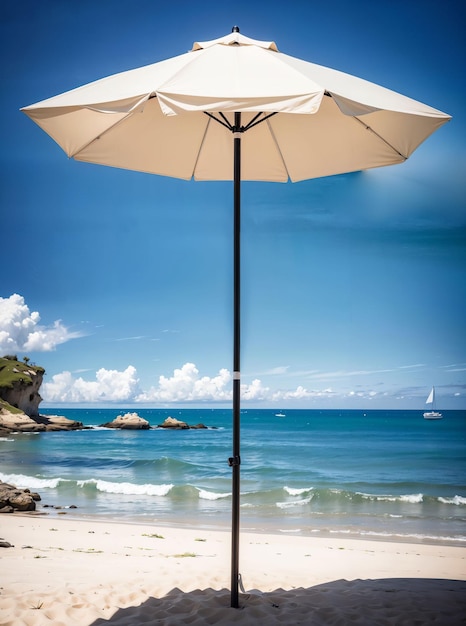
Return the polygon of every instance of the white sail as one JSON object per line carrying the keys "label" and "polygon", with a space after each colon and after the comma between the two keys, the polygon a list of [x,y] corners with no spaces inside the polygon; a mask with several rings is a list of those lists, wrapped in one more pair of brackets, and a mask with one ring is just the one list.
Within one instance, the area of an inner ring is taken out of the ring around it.
{"label": "white sail", "polygon": [[431,410],[423,413],[423,417],[430,420],[435,419],[440,419],[443,417],[441,413],[435,409],[435,389],[433,386],[426,401],[426,404],[431,404]]}
{"label": "white sail", "polygon": [[435,391],[433,386],[428,397],[426,401],[426,404],[433,404],[435,397]]}

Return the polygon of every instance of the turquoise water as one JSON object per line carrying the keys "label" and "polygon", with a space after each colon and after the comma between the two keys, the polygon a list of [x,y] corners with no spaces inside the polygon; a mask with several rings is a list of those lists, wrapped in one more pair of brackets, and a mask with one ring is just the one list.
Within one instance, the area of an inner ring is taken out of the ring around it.
{"label": "turquoise water", "polygon": [[[278,417],[275,410],[248,410],[241,413],[241,527],[245,530],[268,530],[303,534],[359,536],[425,542],[445,542],[462,545],[466,544],[466,411],[445,411],[443,421],[426,421],[418,411],[340,411],[284,410],[285,417]],[[137,413],[155,427],[170,415],[192,424],[205,423],[207,430],[171,431],[156,429],[145,431],[121,431],[97,427],[132,409],[78,409],[42,410],[49,414],[59,413],[93,427],[82,431],[11,435],[0,439],[0,479],[39,492],[42,499],[37,508],[55,516],[58,512],[44,505],[78,508],[65,509],[68,516],[97,517],[115,520],[211,527],[229,527],[231,512],[231,472],[227,460],[232,452],[231,410],[156,410],[138,409]]]}

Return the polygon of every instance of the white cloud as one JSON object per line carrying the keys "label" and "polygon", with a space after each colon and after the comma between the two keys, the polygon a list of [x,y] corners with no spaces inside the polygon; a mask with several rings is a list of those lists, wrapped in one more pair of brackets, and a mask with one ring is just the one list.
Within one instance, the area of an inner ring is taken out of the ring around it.
{"label": "white cloud", "polygon": [[[136,368],[130,365],[124,371],[100,369],[95,373],[95,379],[90,381],[66,371],[53,376],[51,381],[44,384],[42,394],[46,402],[55,403],[103,403],[160,404],[167,405],[179,403],[232,403],[232,377],[230,371],[224,368],[214,376],[201,376],[195,364],[188,362],[174,370],[171,376],[160,375],[157,383],[146,391],[141,389]],[[241,383],[241,400],[245,403],[289,403],[289,406],[298,405],[303,401],[313,400],[322,401],[348,398],[370,400],[380,395],[374,391],[349,390],[339,393],[330,388],[308,390],[300,384],[295,389],[273,390],[266,386],[257,378],[249,384]]]}
{"label": "white cloud", "polygon": [[299,376],[303,378],[318,380],[335,379],[342,379],[351,377],[376,375],[394,373],[401,370],[414,369],[422,367],[424,366],[420,364],[415,364],[411,365],[405,365],[382,369],[374,369],[370,370],[366,369],[352,370],[337,370],[333,371],[305,370],[290,372],[291,376]]}
{"label": "white cloud", "polygon": [[140,392],[136,369],[130,365],[124,371],[110,370],[103,368],[99,369],[96,374],[96,381],[87,381],[80,377],[74,378],[72,374],[67,371],[54,375],[51,381],[44,383],[41,394],[46,402],[68,402],[72,403],[99,402],[131,402]]}
{"label": "white cloud", "polygon": [[336,394],[330,389],[308,391],[307,389],[300,385],[295,390],[279,391],[272,394],[272,398],[274,401],[291,400],[299,400],[311,398],[315,398],[330,397]]}
{"label": "white cloud", "polygon": [[346,395],[347,398],[354,398],[358,399],[371,400],[377,397],[377,396],[382,397],[388,395],[387,393],[379,393],[375,391],[371,390],[363,390],[355,391],[351,390],[345,394],[342,394],[343,398]]}
{"label": "white cloud", "polygon": [[136,341],[140,340],[147,339],[147,337],[141,335],[139,336],[124,337],[115,339],[115,341]]}
{"label": "white cloud", "polygon": [[259,401],[265,400],[269,399],[270,393],[270,389],[267,387],[262,387],[262,383],[259,379],[255,379],[250,385],[241,385],[241,397],[243,400],[250,401],[254,400]]}
{"label": "white cloud", "polygon": [[211,378],[207,376],[199,377],[199,372],[194,363],[186,363],[180,368],[175,369],[171,377],[159,376],[158,387],[153,387],[146,392],[139,395],[135,400],[138,402],[158,402],[169,403],[174,402],[211,401],[215,402],[231,400],[231,390],[229,386],[231,378],[230,372],[226,369],[221,369],[217,376]]}
{"label": "white cloud", "polygon": [[73,339],[83,335],[77,332],[71,332],[59,319],[50,326],[39,325],[40,317],[39,312],[31,312],[25,302],[23,297],[16,293],[7,298],[0,297],[0,352],[4,354],[15,352],[44,351],[52,351],[58,345]]}
{"label": "white cloud", "polygon": [[270,376],[278,375],[282,375],[287,373],[290,367],[291,366],[277,366],[275,367],[270,369],[263,372],[262,371],[262,375],[272,375]]}
{"label": "white cloud", "polygon": [[[215,377],[201,376],[195,364],[189,362],[174,370],[172,376],[159,376],[158,385],[152,387],[147,391],[141,391],[136,369],[132,366],[128,366],[125,371],[109,370],[102,368],[97,371],[95,380],[88,381],[67,371],[54,375],[50,382],[44,383],[41,394],[46,402],[73,403],[125,402],[130,403],[159,403],[166,404],[177,403],[232,402],[231,374],[226,368],[221,369]],[[262,386],[261,380],[256,379],[250,384],[241,384],[241,396],[244,401],[262,401],[270,399],[270,388]]]}
{"label": "white cloud", "polygon": [[[154,387],[135,399],[139,402],[161,402],[165,403],[180,402],[228,402],[232,401],[231,373],[223,367],[215,377],[204,376],[200,377],[197,367],[192,363],[186,363],[179,369],[175,369],[171,377],[160,376],[158,387]],[[270,391],[268,387],[263,387],[260,380],[256,379],[250,384],[241,384],[241,399],[245,401],[261,401],[269,399]]]}

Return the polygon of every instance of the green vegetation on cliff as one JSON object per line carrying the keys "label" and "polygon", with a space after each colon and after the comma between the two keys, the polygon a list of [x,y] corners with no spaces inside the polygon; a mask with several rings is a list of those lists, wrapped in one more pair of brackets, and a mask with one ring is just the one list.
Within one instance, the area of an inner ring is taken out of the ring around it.
{"label": "green vegetation on cliff", "polygon": [[0,408],[4,408],[12,413],[23,413],[20,409],[12,406],[4,400],[4,393],[6,390],[13,389],[16,384],[32,385],[31,371],[42,374],[45,374],[45,369],[39,366],[29,364],[29,360],[26,356],[23,362],[17,360],[16,356],[7,355],[0,358]]}
{"label": "green vegetation on cliff", "polygon": [[14,407],[0,397],[0,411],[3,409],[13,414],[23,414],[22,410],[16,407]]}

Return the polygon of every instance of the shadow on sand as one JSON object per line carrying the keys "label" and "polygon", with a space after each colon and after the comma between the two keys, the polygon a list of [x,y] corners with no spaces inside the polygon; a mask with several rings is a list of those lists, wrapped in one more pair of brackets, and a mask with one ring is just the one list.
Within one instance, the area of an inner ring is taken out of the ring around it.
{"label": "shadow on sand", "polygon": [[308,588],[280,589],[270,592],[253,591],[240,595],[240,609],[230,608],[230,594],[228,590],[214,590],[210,588],[185,593],[176,588],[161,598],[150,597],[140,605],[119,610],[109,619],[97,619],[91,626],[117,625],[136,626],[151,625],[176,626],[187,624],[193,626],[238,624],[259,626],[286,625],[340,626],[353,625],[378,626],[421,626],[432,624],[438,626],[466,626],[466,581],[439,579],[405,578],[366,580],[338,580]]}

